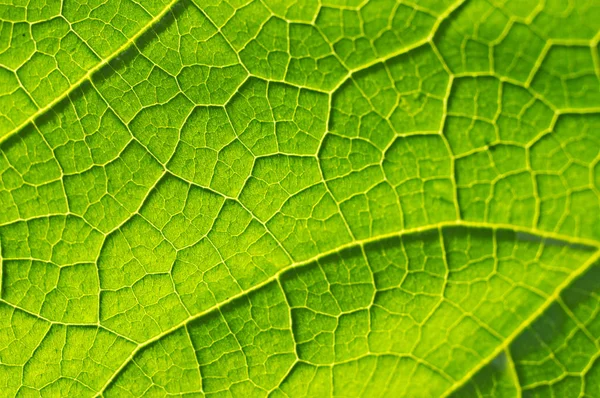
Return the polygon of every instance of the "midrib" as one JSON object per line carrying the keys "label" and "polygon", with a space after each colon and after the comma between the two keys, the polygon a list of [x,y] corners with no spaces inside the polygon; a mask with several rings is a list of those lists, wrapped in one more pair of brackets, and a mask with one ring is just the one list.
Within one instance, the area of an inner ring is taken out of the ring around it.
{"label": "midrib", "polygon": [[131,361],[135,355],[146,347],[161,339],[193,321],[209,314],[239,299],[260,289],[277,280],[285,273],[293,269],[308,265],[326,257],[354,247],[361,246],[392,238],[399,237],[452,227],[462,227],[479,229],[511,231],[530,235],[543,239],[557,241],[567,245],[577,246],[595,251],[588,260],[575,270],[571,272],[565,280],[559,285],[548,299],[500,345],[487,357],[478,364],[463,378],[450,387],[445,396],[455,391],[468,381],[471,377],[509,346],[512,341],[528,326],[537,319],[574,280],[585,272],[592,265],[600,259],[600,242],[590,239],[580,238],[534,229],[503,224],[491,224],[458,220],[434,224],[405,230],[354,241],[305,260],[295,262],[284,268],[262,282],[231,297],[201,312],[191,316],[183,321],[146,341],[139,344],[136,348],[107,381],[96,396],[101,396],[104,391]]}

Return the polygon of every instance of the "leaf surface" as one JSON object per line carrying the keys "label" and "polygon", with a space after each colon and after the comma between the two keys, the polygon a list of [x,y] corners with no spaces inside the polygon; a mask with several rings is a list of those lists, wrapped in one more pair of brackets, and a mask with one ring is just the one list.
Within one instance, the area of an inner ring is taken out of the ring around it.
{"label": "leaf surface", "polygon": [[351,0],[135,1],[76,2],[47,0],[0,5],[0,105],[0,396],[245,396],[424,396],[595,396],[600,394],[600,334],[598,293],[600,246],[600,118],[599,5],[594,1],[493,0],[355,1]]}

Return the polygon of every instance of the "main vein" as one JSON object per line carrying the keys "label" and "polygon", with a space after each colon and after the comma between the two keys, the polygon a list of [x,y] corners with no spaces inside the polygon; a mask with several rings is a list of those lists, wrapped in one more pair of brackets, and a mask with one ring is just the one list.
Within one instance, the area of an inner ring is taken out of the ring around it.
{"label": "main vein", "polygon": [[[264,281],[250,288],[240,292],[219,303],[201,312],[191,316],[183,321],[148,340],[140,344],[136,348],[107,381],[96,396],[100,396],[103,392],[122,371],[139,351],[195,320],[204,316],[264,287],[277,280],[285,273],[293,269],[308,265],[326,257],[356,246],[361,246],[392,238],[452,227],[464,227],[477,229],[506,230],[538,237],[542,240],[552,240],[562,242],[568,245],[573,245],[595,250],[594,254],[591,259],[569,275],[540,308],[536,311],[507,338],[490,356],[485,358],[476,368],[480,369],[493,359],[526,327],[538,317],[575,278],[581,274],[600,258],[600,242],[583,238],[576,238],[551,232],[547,232],[524,227],[501,224],[489,224],[457,220],[419,227],[354,241],[305,260],[296,262],[282,269]],[[467,375],[451,387],[452,392],[468,380]],[[468,372],[469,377],[473,376],[476,371]]]}

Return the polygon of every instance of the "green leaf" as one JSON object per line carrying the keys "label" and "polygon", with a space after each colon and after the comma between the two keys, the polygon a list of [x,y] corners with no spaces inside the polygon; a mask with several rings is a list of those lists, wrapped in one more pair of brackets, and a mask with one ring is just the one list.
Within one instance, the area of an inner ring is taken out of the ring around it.
{"label": "green leaf", "polygon": [[132,397],[151,396],[314,397],[343,396],[442,397],[600,396],[600,6],[596,0],[305,0],[9,1],[0,8],[0,397]]}

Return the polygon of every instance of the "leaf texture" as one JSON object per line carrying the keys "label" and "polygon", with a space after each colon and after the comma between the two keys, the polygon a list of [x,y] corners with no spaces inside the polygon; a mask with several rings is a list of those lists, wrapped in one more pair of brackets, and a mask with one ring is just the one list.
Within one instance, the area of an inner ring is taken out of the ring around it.
{"label": "leaf texture", "polygon": [[0,9],[0,397],[31,397],[330,397],[600,397],[600,4],[595,0],[201,0],[6,1]]}

